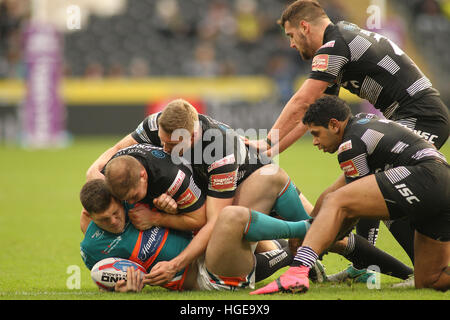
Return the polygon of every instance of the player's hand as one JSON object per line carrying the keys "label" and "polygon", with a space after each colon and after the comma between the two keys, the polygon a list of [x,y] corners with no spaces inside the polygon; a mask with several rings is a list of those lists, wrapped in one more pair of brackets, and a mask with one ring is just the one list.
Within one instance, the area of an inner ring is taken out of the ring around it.
{"label": "player's hand", "polygon": [[127,270],[127,280],[120,280],[116,283],[115,287],[115,291],[118,292],[140,292],[144,286],[142,273],[133,267],[128,267]]}
{"label": "player's hand", "polygon": [[176,214],[178,213],[177,204],[175,200],[170,196],[168,194],[164,193],[159,196],[160,197],[153,199],[153,203],[158,210],[171,214]]}
{"label": "player's hand", "polygon": [[271,151],[270,147],[265,139],[255,140],[250,140],[246,138],[243,138],[244,143],[250,148],[252,148],[256,150],[261,154],[266,155],[264,156],[270,157],[271,155]]}
{"label": "player's hand", "polygon": [[156,264],[147,275],[146,273],[144,277],[143,283],[154,286],[161,286],[171,281],[175,277],[177,270],[175,264],[170,261],[161,261]]}
{"label": "player's hand", "polygon": [[138,204],[133,208],[129,210],[129,216],[131,221],[135,227],[139,230],[146,230],[154,226],[158,226],[161,218],[161,213],[154,211],[150,210],[147,206],[140,205]]}

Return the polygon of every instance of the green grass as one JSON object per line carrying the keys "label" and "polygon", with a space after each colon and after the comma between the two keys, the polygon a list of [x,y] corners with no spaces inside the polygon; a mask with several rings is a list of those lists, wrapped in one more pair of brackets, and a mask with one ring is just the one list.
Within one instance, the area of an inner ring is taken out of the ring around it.
{"label": "green grass", "polygon": [[[386,276],[381,276],[381,290],[369,290],[364,284],[312,284],[309,292],[304,295],[294,295],[280,294],[269,296],[248,296],[249,289],[237,292],[170,292],[161,288],[146,287],[142,294],[99,293],[81,259],[79,253],[79,243],[83,239],[79,227],[79,218],[81,207],[78,198],[79,191],[84,182],[86,170],[96,157],[120,137],[108,138],[78,138],[69,148],[50,150],[25,150],[18,147],[0,145],[0,245],[0,300],[16,300],[29,299],[38,300],[75,299],[108,299],[213,300],[320,300],[351,299],[374,300],[403,299],[448,299],[450,295],[429,290],[392,290],[390,285],[400,280]],[[324,188],[334,181],[340,172],[335,155],[323,154],[312,146],[309,138],[305,137],[302,141],[294,145],[281,156],[279,163],[291,176],[297,185],[311,201],[315,201]],[[409,259],[382,224],[378,242],[378,246],[410,265]],[[338,272],[349,264],[345,259],[335,254],[327,254],[323,261],[329,273]],[[67,274],[68,266],[79,266],[81,271],[81,289],[69,289],[66,283],[71,274]],[[273,280],[283,269],[269,279],[257,284],[257,288]],[[450,159],[450,148],[447,144],[442,152]]]}

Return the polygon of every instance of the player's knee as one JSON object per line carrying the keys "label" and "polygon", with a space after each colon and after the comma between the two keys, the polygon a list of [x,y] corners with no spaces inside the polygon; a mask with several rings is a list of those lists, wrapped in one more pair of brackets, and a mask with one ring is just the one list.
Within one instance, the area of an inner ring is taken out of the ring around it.
{"label": "player's knee", "polygon": [[228,206],[224,208],[223,208],[219,215],[218,220],[222,223],[229,225],[236,224],[243,224],[243,225],[247,224],[249,217],[249,209],[244,207],[238,206]]}
{"label": "player's knee", "polygon": [[279,189],[284,187],[289,179],[289,177],[286,172],[277,165],[275,164],[268,164],[263,167],[259,169],[259,170],[260,175],[264,178],[265,182],[268,186],[272,186],[277,188],[275,189]]}

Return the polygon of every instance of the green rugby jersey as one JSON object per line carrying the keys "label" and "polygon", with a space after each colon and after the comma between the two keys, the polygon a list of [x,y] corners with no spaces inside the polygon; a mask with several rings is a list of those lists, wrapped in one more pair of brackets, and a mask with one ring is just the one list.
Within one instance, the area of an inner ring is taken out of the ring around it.
{"label": "green rugby jersey", "polygon": [[[168,261],[174,258],[182,252],[190,242],[192,238],[192,233],[159,227],[153,227],[144,231],[140,231],[134,227],[132,223],[127,219],[124,231],[119,234],[113,234],[98,227],[95,223],[91,221],[88,227],[84,238],[80,245],[80,253],[85,264],[89,270],[99,261],[111,257],[124,258],[139,263],[149,272],[155,264],[161,261]],[[174,279],[164,287],[174,290],[181,290],[187,269],[177,273]],[[125,205],[125,213],[128,218],[128,209]]]}

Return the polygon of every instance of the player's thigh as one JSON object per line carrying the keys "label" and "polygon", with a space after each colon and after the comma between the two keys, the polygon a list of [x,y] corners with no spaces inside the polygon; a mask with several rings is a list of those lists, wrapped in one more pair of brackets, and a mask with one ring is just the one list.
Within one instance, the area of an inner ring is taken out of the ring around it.
{"label": "player's thigh", "polygon": [[265,213],[269,213],[273,206],[279,193],[287,182],[289,181],[289,177],[286,172],[275,164],[268,164],[256,170],[243,181],[238,187],[236,191],[234,204],[254,209],[254,210]]}
{"label": "player's thigh", "polygon": [[347,184],[326,196],[322,209],[327,210],[324,207],[332,206],[342,210],[345,214],[345,218],[359,218],[363,217],[383,219],[389,219],[389,213],[382,193],[378,185],[375,175],[370,175]]}
{"label": "player's thigh", "polygon": [[438,280],[442,272],[450,263],[450,241],[444,242],[432,239],[416,231],[415,236],[414,253],[415,257],[414,268],[416,288],[430,287]]}
{"label": "player's thigh", "polygon": [[254,260],[253,251],[254,247],[250,242],[243,240],[244,231],[249,219],[250,211],[248,208],[237,206],[228,206],[222,210],[216,222],[206,249],[205,260],[206,268],[211,272],[219,275],[228,276],[234,276],[246,274],[250,272],[254,266]]}

